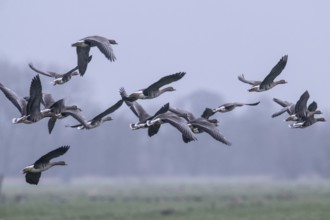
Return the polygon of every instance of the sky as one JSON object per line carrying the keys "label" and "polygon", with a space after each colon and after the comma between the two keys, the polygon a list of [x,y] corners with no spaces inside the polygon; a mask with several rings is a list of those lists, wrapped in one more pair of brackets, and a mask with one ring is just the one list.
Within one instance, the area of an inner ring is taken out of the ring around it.
{"label": "sky", "polygon": [[[172,1],[153,1],[149,0],[131,1],[124,0],[120,1],[102,0],[93,1],[77,0],[44,1],[40,0],[21,1],[15,0],[2,0],[0,4],[0,25],[1,35],[0,64],[5,63],[20,70],[16,75],[0,69],[0,82],[16,91],[19,86],[23,88],[18,94],[28,90],[31,78],[21,77],[22,72],[32,77],[36,74],[26,65],[31,62],[39,69],[64,73],[77,65],[76,50],[70,45],[83,37],[98,35],[117,40],[118,44],[112,47],[117,58],[116,62],[109,62],[97,48],[92,48],[90,52],[93,57],[84,76],[73,78],[68,84],[53,87],[50,78],[42,77],[43,91],[52,93],[56,99],[63,98],[70,99],[66,103],[79,105],[90,119],[88,112],[90,102],[97,103],[99,108],[107,108],[119,99],[119,87],[125,87],[127,94],[146,87],[163,76],[183,71],[187,73],[182,79],[171,84],[176,88],[175,92],[161,95],[155,99],[138,101],[150,112],[149,107],[156,109],[168,102],[184,109],[182,97],[187,97],[189,103],[200,100],[199,94],[211,94],[205,97],[211,108],[227,102],[255,102],[261,100],[270,100],[274,97],[296,103],[303,91],[308,90],[310,94],[310,102],[317,101],[320,110],[327,114],[329,110],[328,92],[330,65],[329,43],[330,35],[329,20],[329,1],[285,0],[270,1],[254,0],[246,1],[242,0],[222,1],[216,0],[196,1],[190,0]],[[274,109],[267,109],[270,105],[261,103],[256,109],[261,112],[259,119],[267,124],[272,141],[286,149],[287,145],[293,145],[299,149],[299,143],[315,139],[309,137],[311,130],[292,131],[280,120],[272,120],[269,113],[281,109],[274,102]],[[238,150],[233,152],[237,161],[245,156],[244,145],[254,145],[259,136],[258,129],[264,129],[253,124],[253,136],[246,132],[250,120],[238,117],[230,122],[233,126],[227,126],[225,116],[221,118],[221,131],[228,136]],[[273,67],[284,55],[288,55],[288,62],[285,69],[277,79],[284,79],[289,82],[262,93],[248,93],[250,86],[239,81],[237,77],[242,74],[249,80],[263,80]],[[283,145],[273,135],[276,130],[264,118],[279,124],[288,132]],[[268,156],[268,138],[263,142],[259,140],[256,153],[257,157]],[[81,94],[85,104],[76,102],[71,93]],[[55,138],[52,134],[45,145],[51,147]],[[136,135],[149,141],[156,140],[132,132],[128,135]],[[300,136],[297,143],[288,138],[292,134]],[[44,146],[38,145],[34,153],[39,156]],[[90,132],[90,137],[97,138],[100,130]],[[126,112],[135,123],[136,117],[126,108]],[[202,140],[196,144],[197,153],[201,145],[208,145]],[[233,113],[251,111],[251,108],[241,108]],[[282,154],[277,157],[289,158],[290,154]],[[44,133],[46,124],[38,125]],[[243,135],[236,135],[242,132],[250,142],[246,143]],[[327,140],[317,145],[327,146]],[[21,146],[14,146],[12,156],[16,150]],[[75,142],[69,135],[68,143]],[[13,130],[25,128],[11,126]],[[75,88],[85,88],[86,91],[79,91]],[[322,126],[318,124],[312,128],[317,129]],[[256,161],[252,166],[261,166]],[[147,141],[147,147],[154,145]],[[193,155],[193,149],[186,150]],[[288,151],[298,149],[288,147]],[[118,145],[118,154],[122,146]],[[260,153],[260,149],[264,149],[264,154]],[[109,129],[117,129],[110,125]],[[11,76],[13,81],[7,81]],[[16,79],[17,85],[12,84]],[[102,137],[107,141],[108,136]],[[218,151],[223,153],[225,148]],[[242,127],[239,123],[246,123]],[[324,151],[315,151],[320,154]]]}
{"label": "sky", "polygon": [[[95,47],[91,51],[93,58],[84,77],[75,79],[77,82],[91,87],[90,98],[97,101],[102,105],[109,105],[109,100],[117,99],[119,87],[124,86],[128,93],[146,87],[163,76],[181,71],[188,72],[183,79],[172,84],[177,90],[174,95],[164,95],[153,101],[162,104],[171,98],[179,97],[204,89],[220,95],[228,102],[238,101],[242,102],[255,101],[264,97],[284,99],[295,103],[305,90],[309,91],[311,99],[317,101],[320,109],[329,109],[326,91],[329,84],[328,73],[330,69],[329,44],[330,35],[329,22],[330,18],[328,1],[287,1],[283,0],[271,1],[252,0],[248,1],[219,1],[215,0],[199,1],[184,0],[180,1],[153,1],[149,0],[133,1],[115,1],[101,0],[97,1],[65,0],[50,1],[34,0],[28,1],[9,0],[0,2],[0,16],[1,40],[0,60],[25,69],[31,77],[35,74],[27,68],[27,64],[31,62],[41,69],[64,72],[75,66],[77,62],[75,49],[70,45],[81,38],[93,35],[100,35],[117,41],[118,45],[112,47],[117,58],[116,62],[110,63]],[[237,80],[237,75],[244,74],[247,79],[262,80],[282,56],[288,54],[288,65],[278,78],[287,80],[288,84],[280,85],[269,91],[256,94],[247,92],[249,86]],[[70,93],[70,86],[62,87]],[[214,100],[214,107],[222,104]]]}

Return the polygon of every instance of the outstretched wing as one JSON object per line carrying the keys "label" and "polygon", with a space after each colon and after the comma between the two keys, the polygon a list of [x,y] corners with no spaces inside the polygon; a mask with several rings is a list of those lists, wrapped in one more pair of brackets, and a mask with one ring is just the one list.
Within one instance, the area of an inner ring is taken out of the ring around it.
{"label": "outstretched wing", "polygon": [[267,85],[268,85],[273,82],[276,77],[282,72],[285,67],[287,63],[288,56],[286,55],[284,56],[283,56],[277,64],[273,67],[271,71],[260,84],[260,88],[262,88]]}
{"label": "outstretched wing", "polygon": [[41,116],[40,111],[40,107],[42,100],[42,89],[41,82],[39,76],[40,75],[36,75],[32,80],[30,88],[30,95],[29,99],[27,103],[27,115],[30,115],[30,120],[35,122],[39,120]]}
{"label": "outstretched wing", "polygon": [[307,102],[310,96],[309,95],[308,91],[306,90],[301,96],[299,100],[297,102],[295,106],[295,113],[297,117],[303,118],[307,116]]}
{"label": "outstretched wing", "polygon": [[76,48],[78,63],[78,67],[80,75],[83,76],[85,74],[87,67],[87,66],[89,62],[89,55],[90,47],[78,47]]}
{"label": "outstretched wing", "polygon": [[2,84],[0,82],[0,89],[4,94],[12,103],[19,111],[23,116],[25,110],[26,104],[26,100],[25,100],[17,95],[15,92],[10,89],[6,87]]}
{"label": "outstretched wing", "polygon": [[262,82],[260,81],[246,80],[243,74],[239,76],[238,75],[238,79],[244,83],[251,84],[249,85],[255,86],[260,84]]}
{"label": "outstretched wing", "polygon": [[149,94],[149,91],[159,90],[158,89],[163,86],[179,80],[187,73],[184,72],[179,72],[177,73],[165,76],[160,79],[156,82],[152,84],[143,91],[144,94]]}
{"label": "outstretched wing", "polygon": [[66,153],[70,147],[71,146],[65,145],[67,146],[62,146],[56,149],[49,152],[38,159],[34,164],[46,163],[50,161],[52,159],[60,156]]}
{"label": "outstretched wing", "polygon": [[107,109],[98,115],[93,118],[92,121],[100,119],[109,114],[115,111],[123,104],[123,100],[121,99],[118,101],[112,106]]}
{"label": "outstretched wing", "polygon": [[114,60],[115,62],[116,58],[115,56],[109,40],[109,39],[99,36],[92,36],[82,39],[87,42],[92,46],[97,46],[100,51],[106,56],[106,58],[113,62]]}
{"label": "outstretched wing", "polygon": [[61,74],[59,74],[52,72],[44,72],[35,68],[32,63],[30,63],[28,64],[31,69],[36,72],[43,75],[50,77],[56,78],[61,76]]}

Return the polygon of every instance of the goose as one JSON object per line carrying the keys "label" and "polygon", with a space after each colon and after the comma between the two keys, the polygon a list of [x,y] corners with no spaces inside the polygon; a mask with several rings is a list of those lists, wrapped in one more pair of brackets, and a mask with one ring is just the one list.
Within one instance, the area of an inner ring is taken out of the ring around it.
{"label": "goose", "polygon": [[25,174],[25,178],[27,183],[37,185],[41,176],[41,173],[45,171],[54,166],[61,165],[61,166],[66,165],[67,165],[64,161],[50,162],[52,159],[60,156],[66,153],[70,147],[71,146],[62,146],[58,148],[49,152],[41,157],[31,165],[30,165],[26,167],[22,170],[22,173]]}
{"label": "goose", "polygon": [[218,107],[213,109],[209,108],[206,108],[203,113],[202,116],[202,117],[207,118],[211,117],[213,115],[217,112],[219,112],[223,113],[228,112],[233,110],[237,107],[240,107],[246,105],[251,106],[255,106],[259,104],[260,102],[259,100],[258,102],[252,103],[241,103],[237,102],[231,103],[226,103]]}
{"label": "goose", "polygon": [[[131,123],[129,127],[133,130],[144,128],[148,128],[148,136],[151,137],[156,134],[157,134],[160,128],[161,124],[168,123],[181,132],[184,137],[190,141],[198,140],[197,139],[188,126],[184,120],[175,114],[168,112],[169,107],[169,103],[167,103],[158,110],[153,116],[149,115],[139,103],[135,101],[125,101],[125,103],[140,120],[135,124]],[[120,94],[122,98],[128,96],[123,86],[120,90]]]}
{"label": "goose", "polygon": [[12,122],[16,124],[18,123],[22,123],[29,124],[36,122],[43,118],[43,114],[47,114],[50,110],[51,109],[45,109],[41,111],[40,106],[43,100],[41,81],[40,80],[39,75],[37,75],[32,79],[30,87],[30,93],[28,97],[19,97],[15,92],[10,89],[6,87],[1,83],[0,84],[0,89],[4,94],[9,101],[11,101],[21,114],[21,117],[12,119]]}
{"label": "goose", "polygon": [[[29,63],[29,67],[34,71],[45,76],[47,76],[55,79],[53,80],[52,84],[55,86],[56,85],[60,85],[65,83],[69,81],[69,79],[70,81],[72,76],[81,75],[75,70],[78,70],[78,66],[77,66],[66,73],[62,74],[61,74],[54,72],[44,72],[35,68],[32,63]],[[91,61],[92,57],[93,56],[89,56],[88,60],[86,61],[89,63]]]}
{"label": "goose", "polygon": [[310,126],[318,122],[324,122],[326,121],[325,118],[321,117],[322,118],[315,118],[313,113],[313,115],[308,116],[305,120],[296,122],[292,124],[289,125],[290,128],[305,128]]}
{"label": "goose", "polygon": [[294,114],[292,114],[284,121],[303,121],[310,116],[314,115],[315,114],[321,114],[323,113],[319,110],[317,110],[317,104],[314,100],[307,108],[307,103],[310,96],[307,90],[300,96],[300,97],[295,106]]}
{"label": "goose", "polygon": [[282,106],[283,107],[280,111],[276,112],[273,115],[272,113],[272,118],[276,117],[284,113],[285,112],[286,112],[290,115],[294,114],[295,112],[295,104],[293,103],[289,103],[291,102],[281,100],[277,98],[273,98],[273,101]]}
{"label": "goose", "polygon": [[[188,124],[193,132],[196,133],[200,133],[205,132],[207,133],[216,140],[221,142],[226,145],[231,146],[231,143],[222,135],[217,127],[219,123],[220,122],[216,119],[209,119],[202,117],[196,117],[190,112],[184,110],[171,108],[168,110],[186,119]],[[183,137],[184,142],[189,142],[189,140],[188,140]]]}
{"label": "goose", "polygon": [[90,48],[95,46],[104,54],[106,58],[112,62],[116,60],[111,44],[117,44],[116,40],[106,38],[101,36],[90,36],[82,39],[72,44],[72,47],[76,47],[77,56],[79,73],[82,77],[85,74],[89,60],[89,54]]}
{"label": "goose", "polygon": [[90,129],[98,127],[102,124],[107,121],[111,121],[113,119],[109,116],[106,116],[109,114],[114,112],[115,111],[122,105],[123,101],[121,98],[120,100],[115,103],[115,104],[108,108],[104,111],[99,114],[92,119],[88,121],[85,120],[79,113],[71,111],[63,111],[62,113],[66,114],[64,115],[69,115],[76,119],[79,123],[80,124],[74,125],[66,125],[66,127],[76,128],[80,130],[81,129]]}
{"label": "goose", "polygon": [[288,82],[284,80],[274,81],[274,80],[283,70],[285,67],[287,63],[288,58],[287,54],[280,59],[280,60],[272,69],[269,74],[265,77],[263,81],[256,81],[246,80],[243,74],[240,76],[238,76],[238,79],[243,82],[249,84],[253,86],[247,91],[252,92],[260,92],[268,90],[279,84],[284,84]]}
{"label": "goose", "polygon": [[[139,120],[138,122],[134,124],[132,123],[131,122],[130,127],[133,131],[134,130],[141,128],[145,128],[148,127],[146,123],[147,121],[155,117],[159,114],[167,112],[168,110],[169,105],[167,105],[167,104],[161,107],[153,116],[149,115],[146,111],[138,102],[134,101],[127,101],[126,99],[125,103],[138,118]],[[122,98],[123,99],[128,96],[127,95],[126,90],[125,91],[124,87],[121,87],[119,91]]]}
{"label": "goose", "polygon": [[148,87],[143,89],[141,89],[133,93],[128,96],[124,96],[123,99],[127,101],[135,101],[138,99],[151,99],[155,98],[159,96],[165,92],[175,91],[175,89],[171,86],[160,89],[160,87],[164,86],[173,82],[180,80],[186,73],[184,72],[177,72],[177,73],[165,76],[160,79],[156,82],[152,84]]}

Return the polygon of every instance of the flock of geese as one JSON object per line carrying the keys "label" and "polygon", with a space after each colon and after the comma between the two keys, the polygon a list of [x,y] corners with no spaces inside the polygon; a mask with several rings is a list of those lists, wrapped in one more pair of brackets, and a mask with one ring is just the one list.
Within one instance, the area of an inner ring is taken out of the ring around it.
{"label": "flock of geese", "polygon": [[[167,92],[176,91],[170,86],[162,88],[167,85],[183,78],[187,74],[184,72],[179,72],[165,76],[147,87],[128,94],[123,87],[119,89],[120,99],[116,103],[91,119],[87,121],[81,113],[81,109],[75,105],[65,105],[64,99],[55,101],[50,93],[42,93],[42,86],[39,74],[45,76],[53,78],[52,85],[60,85],[68,82],[75,76],[82,76],[86,73],[87,67],[93,57],[89,53],[91,47],[97,47],[105,56],[109,61],[114,62],[116,59],[111,45],[116,45],[117,41],[99,36],[89,36],[78,41],[72,44],[72,47],[76,47],[77,59],[77,66],[66,73],[62,74],[51,72],[45,72],[38,69],[30,63],[29,66],[32,70],[38,73],[31,81],[29,96],[20,97],[13,91],[0,83],[0,89],[8,99],[20,111],[20,116],[11,120],[15,124],[23,123],[28,124],[35,123],[45,118],[48,118],[48,130],[51,134],[57,120],[70,116],[77,120],[77,124],[73,125],[67,125],[66,127],[81,129],[91,129],[99,127],[102,123],[113,120],[109,115],[121,107],[124,102],[138,119],[138,122],[129,124],[132,130],[142,129],[147,129],[150,137],[157,134],[162,124],[168,123],[178,130],[182,136],[182,140],[186,143],[197,140],[196,134],[204,132],[208,134],[216,140],[230,146],[231,142],[226,139],[220,132],[218,128],[219,122],[217,119],[211,117],[218,112],[223,113],[228,112],[245,105],[252,106],[257,106],[260,102],[250,103],[238,103],[240,102],[227,103],[215,108],[205,108],[204,112],[199,116],[195,116],[191,112],[181,109],[171,107],[168,103],[163,106],[153,115],[149,113],[136,101],[140,99],[153,99]],[[315,115],[323,113],[317,107],[317,103],[314,101],[307,106],[309,95],[307,89],[295,104],[275,98],[273,100],[283,108],[271,116],[276,117],[286,112],[290,116],[285,120],[294,122],[288,126],[291,128],[304,128],[310,126],[319,121],[325,121],[325,118],[316,118]],[[37,185],[40,179],[41,173],[56,165],[66,165],[65,161],[51,162],[52,159],[61,156],[67,152],[70,146],[62,146],[49,152],[41,157],[31,165],[25,167],[22,171],[25,175],[26,182]],[[242,82],[252,85],[248,92],[262,92],[271,89],[277,85],[288,83],[284,80],[275,81],[275,78],[284,70],[289,57],[285,54],[271,70],[269,74],[261,81],[246,80],[243,74],[237,78]]]}

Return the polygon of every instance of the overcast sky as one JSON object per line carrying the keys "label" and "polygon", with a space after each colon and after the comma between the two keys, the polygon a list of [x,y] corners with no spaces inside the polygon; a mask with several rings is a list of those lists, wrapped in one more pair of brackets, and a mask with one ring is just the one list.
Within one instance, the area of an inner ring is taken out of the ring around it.
{"label": "overcast sky", "polygon": [[[164,103],[171,97],[186,95],[199,89],[206,89],[221,95],[227,101],[254,101],[263,97],[276,97],[295,102],[307,88],[310,93],[311,100],[317,100],[320,109],[329,109],[328,97],[330,61],[329,48],[330,31],[329,24],[330,18],[328,1],[288,1],[284,0],[270,1],[255,0],[245,1],[187,1],[153,1],[149,0],[131,1],[103,1],[61,0],[53,1],[33,0],[27,1],[9,0],[0,2],[0,13],[1,41],[0,59],[8,62],[13,65],[28,69],[27,74],[35,75],[26,67],[30,61],[41,69],[65,72],[76,65],[76,51],[70,44],[84,37],[92,35],[100,35],[115,40],[120,44],[113,46],[117,61],[111,64],[95,47],[91,51],[93,58],[84,77],[77,78],[75,83],[92,84],[91,98],[98,100],[107,97],[112,100],[117,99],[119,87],[124,86],[128,93],[147,86],[165,75],[181,71],[188,72],[184,78],[172,85],[178,90],[173,94],[167,94],[154,101]],[[287,67],[277,79],[286,79],[289,83],[284,85],[280,85],[267,92],[255,94],[246,92],[249,86],[238,81],[237,76],[243,73],[247,79],[262,80],[285,53],[289,55]],[[220,104],[215,99],[213,108]],[[108,105],[109,101],[99,103]],[[71,89],[67,85],[64,89]]]}

